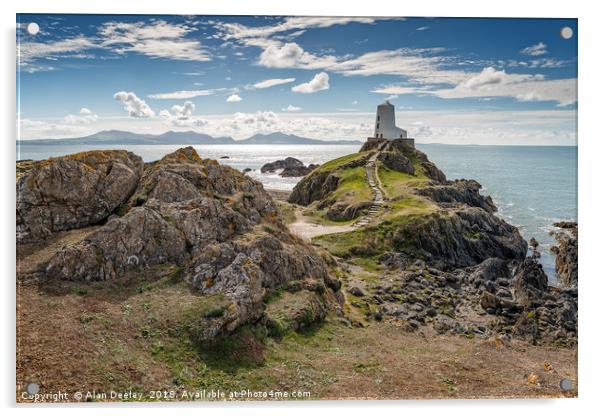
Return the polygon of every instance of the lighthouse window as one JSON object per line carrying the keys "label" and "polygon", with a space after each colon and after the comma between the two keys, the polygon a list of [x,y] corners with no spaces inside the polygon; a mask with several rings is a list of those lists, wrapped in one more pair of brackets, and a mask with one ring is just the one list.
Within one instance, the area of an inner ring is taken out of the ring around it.
{"label": "lighthouse window", "polygon": [[378,114],[377,119],[377,121],[380,121],[380,117]]}
{"label": "lighthouse window", "polygon": [[377,122],[377,130],[379,128],[379,124]]}

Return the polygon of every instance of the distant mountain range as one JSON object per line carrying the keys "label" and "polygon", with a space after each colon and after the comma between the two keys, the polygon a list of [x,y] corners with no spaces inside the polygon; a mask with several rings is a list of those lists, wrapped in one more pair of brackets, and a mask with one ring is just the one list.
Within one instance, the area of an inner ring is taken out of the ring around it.
{"label": "distant mountain range", "polygon": [[192,131],[179,132],[171,131],[158,135],[148,134],[141,134],[117,130],[105,130],[88,136],[77,138],[21,140],[17,143],[21,145],[129,145],[157,145],[184,144],[189,145],[212,144],[280,144],[339,145],[351,145],[362,144],[362,141],[348,140],[336,140],[332,141],[313,139],[277,132],[266,134],[256,134],[246,139],[236,140],[230,137],[216,137]]}

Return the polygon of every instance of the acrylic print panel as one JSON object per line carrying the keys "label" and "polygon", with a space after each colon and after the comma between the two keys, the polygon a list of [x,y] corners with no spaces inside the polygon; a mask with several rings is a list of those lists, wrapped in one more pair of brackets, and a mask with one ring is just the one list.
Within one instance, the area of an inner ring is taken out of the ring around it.
{"label": "acrylic print panel", "polygon": [[17,402],[405,399],[572,397],[577,395],[577,255],[576,149],[577,21],[573,19],[427,18],[17,14],[18,127],[16,171],[17,315]]}

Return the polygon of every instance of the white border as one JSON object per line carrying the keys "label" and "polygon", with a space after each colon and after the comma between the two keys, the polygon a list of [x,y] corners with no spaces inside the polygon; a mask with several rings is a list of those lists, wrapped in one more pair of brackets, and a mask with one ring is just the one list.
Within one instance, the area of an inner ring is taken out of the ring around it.
{"label": "white border", "polygon": [[[602,136],[598,129],[601,107],[598,101],[601,95],[599,77],[601,65],[599,52],[601,45],[600,15],[595,2],[506,0],[498,2],[472,1],[468,0],[407,2],[402,0],[386,2],[366,2],[307,0],[292,3],[279,0],[224,0],[220,1],[180,0],[173,2],[110,0],[91,2],[56,0],[22,0],[2,3],[2,70],[4,85],[0,113],[3,122],[2,149],[3,162],[1,188],[4,229],[0,254],[6,272],[3,276],[2,364],[0,393],[3,406],[9,408],[7,414],[32,414],[37,408],[14,406],[15,305],[14,264],[15,196],[14,192],[15,122],[15,12],[138,14],[204,14],[398,16],[547,17],[579,17],[579,181],[580,267],[579,399],[564,400],[460,401],[342,402],[285,403],[246,403],[178,405],[178,414],[273,414],[305,415],[309,412],[331,413],[342,411],[351,415],[363,415],[375,405],[378,412],[392,414],[401,412],[427,414],[469,414],[506,415],[510,412],[553,415],[590,413],[595,408],[601,385],[602,370],[597,352],[601,345],[599,317],[602,313],[598,307],[602,291],[598,249],[602,235],[600,228],[600,161]],[[127,413],[149,415],[164,415],[169,405],[129,405],[110,404],[86,409],[86,413],[103,415]],[[80,414],[84,408],[76,406],[61,407],[53,406],[38,409],[48,415]],[[344,405],[344,410],[333,408]]]}

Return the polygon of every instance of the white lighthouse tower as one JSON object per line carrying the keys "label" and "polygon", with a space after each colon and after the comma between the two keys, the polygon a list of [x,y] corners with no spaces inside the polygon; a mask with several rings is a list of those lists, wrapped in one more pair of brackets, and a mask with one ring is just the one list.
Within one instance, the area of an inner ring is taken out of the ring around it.
{"label": "white lighthouse tower", "polygon": [[414,148],[414,139],[408,138],[407,131],[396,126],[395,121],[395,107],[388,100],[377,106],[377,111],[375,123],[374,136],[367,139],[370,141],[397,140]]}
{"label": "white lighthouse tower", "polygon": [[376,116],[374,138],[383,138],[391,140],[402,138],[407,138],[407,131],[396,126],[395,123],[395,108],[388,100],[377,106],[377,112]]}

